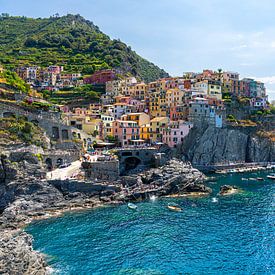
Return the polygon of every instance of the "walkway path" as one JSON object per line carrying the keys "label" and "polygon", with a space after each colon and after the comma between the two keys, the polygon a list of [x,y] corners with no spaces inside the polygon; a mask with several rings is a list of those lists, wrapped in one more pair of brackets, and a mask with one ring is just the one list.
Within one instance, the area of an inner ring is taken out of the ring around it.
{"label": "walkway path", "polygon": [[59,168],[47,173],[47,179],[51,180],[55,180],[59,179],[64,180],[67,178],[69,178],[73,176],[71,175],[78,173],[80,170],[81,165],[81,161],[77,160],[79,161],[72,162],[71,165],[65,168]]}

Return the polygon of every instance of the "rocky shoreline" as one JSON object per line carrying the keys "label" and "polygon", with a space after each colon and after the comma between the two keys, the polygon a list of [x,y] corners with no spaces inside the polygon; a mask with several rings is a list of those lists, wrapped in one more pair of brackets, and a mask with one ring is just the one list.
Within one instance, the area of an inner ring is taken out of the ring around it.
{"label": "rocky shoreline", "polygon": [[99,182],[55,181],[46,181],[45,176],[45,170],[39,160],[32,154],[25,152],[19,155],[1,156],[0,163],[0,239],[1,243],[0,252],[0,274],[48,274],[48,270],[44,256],[32,249],[32,237],[22,230],[24,226],[35,220],[58,216],[67,211],[76,211],[108,205],[121,204],[130,201],[135,201],[147,199],[152,195],[161,196],[171,196],[206,195],[211,193],[211,189],[203,185],[204,175],[190,165],[175,159],[168,161],[164,166],[148,170],[138,174],[122,177],[114,182]]}

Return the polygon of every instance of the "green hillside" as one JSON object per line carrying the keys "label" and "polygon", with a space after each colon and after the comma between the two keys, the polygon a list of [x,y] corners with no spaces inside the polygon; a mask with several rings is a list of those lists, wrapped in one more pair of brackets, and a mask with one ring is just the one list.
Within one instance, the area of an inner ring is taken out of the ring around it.
{"label": "green hillside", "polygon": [[0,18],[0,63],[4,64],[6,68],[11,69],[21,65],[36,65],[45,66],[57,64],[65,66],[65,70],[69,72],[80,72],[83,74],[90,74],[97,70],[107,68],[116,68],[121,70],[123,74],[129,73],[138,77],[146,81],[151,81],[161,77],[169,76],[166,72],[138,55],[128,46],[124,43],[118,40],[113,40],[105,34],[100,31],[98,27],[91,22],[78,15],[68,15],[60,17],[40,18],[35,19],[31,18],[2,15]]}

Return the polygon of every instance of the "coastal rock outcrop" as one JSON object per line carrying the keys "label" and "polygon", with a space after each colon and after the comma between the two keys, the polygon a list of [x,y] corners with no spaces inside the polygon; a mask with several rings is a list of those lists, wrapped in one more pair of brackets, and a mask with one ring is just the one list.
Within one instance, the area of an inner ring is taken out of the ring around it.
{"label": "coastal rock outcrop", "polygon": [[191,165],[176,159],[172,159],[163,166],[158,168],[151,169],[142,173],[135,175],[123,177],[121,181],[123,186],[126,186],[131,193],[124,199],[128,200],[132,200],[143,199],[147,198],[151,195],[163,196],[172,195],[206,195],[212,192],[211,188],[205,186],[203,182],[205,178],[204,174],[193,168]]}
{"label": "coastal rock outcrop", "polygon": [[0,247],[0,273],[8,275],[9,274],[33,274],[42,275],[47,274],[47,270],[46,263],[43,256],[39,253],[33,250],[32,245],[32,237],[24,232],[1,232],[0,239],[1,246]]}
{"label": "coastal rock outcrop", "polygon": [[1,243],[0,252],[0,274],[46,274],[46,268],[44,257],[32,249],[32,237],[19,229],[29,223],[34,219],[46,218],[55,215],[59,215],[65,211],[76,209],[82,209],[110,203],[114,204],[121,203],[132,200],[148,198],[151,195],[164,196],[172,194],[209,194],[211,189],[203,185],[204,175],[189,164],[175,159],[168,161],[165,165],[158,168],[150,169],[141,173],[123,177],[116,181],[112,182],[100,182],[96,181],[92,182],[66,181],[47,181],[45,178],[46,171],[42,164],[36,156],[27,152],[21,153],[14,152],[0,158],[0,239]]}
{"label": "coastal rock outcrop", "polygon": [[238,187],[234,186],[226,185],[224,185],[220,187],[220,190],[219,195],[223,196],[235,194],[241,192],[241,191]]}
{"label": "coastal rock outcrop", "polygon": [[260,137],[256,135],[256,129],[249,130],[231,127],[225,128],[217,128],[210,126],[208,127],[194,127],[184,141],[179,153],[183,159],[191,161],[195,165],[204,165],[227,164],[230,162],[270,162],[275,160],[275,143],[267,138]]}

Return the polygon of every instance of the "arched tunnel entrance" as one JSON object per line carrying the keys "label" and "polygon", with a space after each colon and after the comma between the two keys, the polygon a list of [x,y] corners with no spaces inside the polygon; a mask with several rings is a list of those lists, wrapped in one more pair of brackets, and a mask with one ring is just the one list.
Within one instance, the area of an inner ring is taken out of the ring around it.
{"label": "arched tunnel entrance", "polygon": [[64,162],[62,158],[58,158],[56,162],[57,167],[61,166]]}
{"label": "arched tunnel entrance", "polygon": [[52,170],[53,169],[53,165],[52,160],[53,159],[47,158],[45,161],[46,166],[48,170]]}
{"label": "arched tunnel entrance", "polygon": [[135,157],[129,157],[125,159],[125,170],[128,171],[136,168],[141,162],[141,160],[139,158]]}
{"label": "arched tunnel entrance", "polygon": [[11,112],[3,112],[3,118],[7,118],[16,117],[15,113]]}

